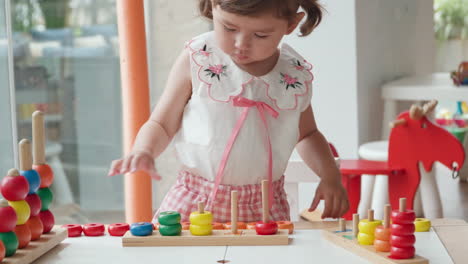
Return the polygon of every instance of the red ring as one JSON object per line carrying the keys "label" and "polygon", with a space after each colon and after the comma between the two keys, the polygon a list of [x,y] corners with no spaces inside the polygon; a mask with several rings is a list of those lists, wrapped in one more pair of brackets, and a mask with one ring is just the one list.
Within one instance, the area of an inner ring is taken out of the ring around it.
{"label": "red ring", "polygon": [[87,224],[83,225],[83,231],[86,236],[100,236],[104,235],[105,229],[104,225],[99,223],[89,223],[91,224]]}

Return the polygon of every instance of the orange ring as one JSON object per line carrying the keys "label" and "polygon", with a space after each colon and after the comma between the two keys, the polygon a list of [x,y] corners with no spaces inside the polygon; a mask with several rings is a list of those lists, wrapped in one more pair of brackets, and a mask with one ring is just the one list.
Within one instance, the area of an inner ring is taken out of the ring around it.
{"label": "orange ring", "polygon": [[[247,229],[247,226],[245,222],[237,222],[237,229],[242,229],[240,230]],[[224,229],[231,229],[231,222],[228,222],[224,224]]]}
{"label": "orange ring", "polygon": [[214,230],[221,230],[225,229],[224,226],[224,224],[218,222],[214,222],[212,223],[213,229]]}
{"label": "orange ring", "polygon": [[292,234],[294,230],[294,224],[292,222],[288,221],[276,221],[276,222],[278,225],[278,229],[287,229],[290,231],[287,233]]}
{"label": "orange ring", "polygon": [[182,227],[182,230],[189,230],[190,226],[190,222],[183,222],[181,223]]}
{"label": "orange ring", "polygon": [[256,222],[251,222],[247,223],[247,229],[254,230],[256,229]]}

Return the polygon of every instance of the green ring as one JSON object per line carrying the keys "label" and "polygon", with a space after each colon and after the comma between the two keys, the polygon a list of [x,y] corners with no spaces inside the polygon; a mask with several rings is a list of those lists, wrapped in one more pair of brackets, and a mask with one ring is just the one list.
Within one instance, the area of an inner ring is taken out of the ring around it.
{"label": "green ring", "polygon": [[180,224],[168,225],[159,225],[159,233],[163,236],[175,236],[180,235],[182,229],[182,225],[179,223]]}
{"label": "green ring", "polygon": [[49,207],[53,200],[53,194],[51,190],[47,187],[43,188],[40,188],[37,192],[41,200],[41,211],[44,211],[49,210]]}
{"label": "green ring", "polygon": [[158,218],[158,222],[162,225],[174,225],[179,224],[181,220],[181,214],[175,211],[164,211],[166,212],[161,212]]}

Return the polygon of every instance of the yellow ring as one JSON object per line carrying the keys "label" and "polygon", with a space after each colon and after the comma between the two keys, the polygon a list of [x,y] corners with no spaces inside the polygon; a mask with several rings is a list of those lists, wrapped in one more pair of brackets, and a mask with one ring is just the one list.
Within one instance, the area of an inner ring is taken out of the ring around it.
{"label": "yellow ring", "polygon": [[358,226],[359,230],[359,232],[368,234],[374,236],[374,234],[376,227],[382,224],[382,221],[380,220],[369,221],[366,219],[364,219],[360,221]]}
{"label": "yellow ring", "polygon": [[191,224],[189,228],[192,235],[200,236],[204,236],[211,235],[212,231],[212,225],[195,225]]}
{"label": "yellow ring", "polygon": [[357,237],[359,244],[364,245],[373,245],[375,237],[372,235],[365,233],[360,232]]}
{"label": "yellow ring", "polygon": [[202,214],[200,214],[197,210],[196,212],[192,212],[189,217],[189,220],[191,224],[198,225],[211,225],[213,220],[213,216],[211,213],[211,212],[206,211]]}
{"label": "yellow ring", "polygon": [[415,231],[418,232],[426,232],[430,230],[431,224],[430,220],[423,218],[416,218],[414,222],[415,226]]}
{"label": "yellow ring", "polygon": [[30,217],[30,208],[28,203],[24,200],[19,200],[21,201],[8,201],[8,204],[15,210],[17,217],[17,224],[15,225],[22,225],[26,223]]}

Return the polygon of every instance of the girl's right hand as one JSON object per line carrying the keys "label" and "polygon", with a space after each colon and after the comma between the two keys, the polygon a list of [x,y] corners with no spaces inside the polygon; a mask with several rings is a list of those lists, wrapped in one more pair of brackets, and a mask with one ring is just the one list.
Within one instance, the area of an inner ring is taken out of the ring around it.
{"label": "girl's right hand", "polygon": [[122,159],[115,160],[111,163],[111,167],[108,173],[108,176],[114,176],[118,174],[132,173],[138,171],[143,171],[147,173],[155,180],[162,180],[155,168],[154,159],[150,153],[142,151],[135,151],[137,152],[132,152],[127,156]]}

